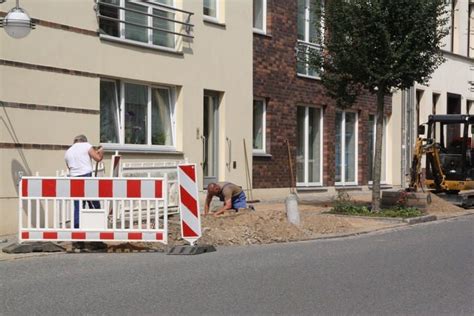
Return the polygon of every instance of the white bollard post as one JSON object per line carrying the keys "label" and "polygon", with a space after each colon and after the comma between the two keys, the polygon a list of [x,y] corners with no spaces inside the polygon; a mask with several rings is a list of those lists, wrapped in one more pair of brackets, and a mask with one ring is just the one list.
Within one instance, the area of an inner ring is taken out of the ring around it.
{"label": "white bollard post", "polygon": [[295,225],[300,225],[300,217],[298,209],[298,203],[297,198],[295,194],[291,194],[286,198],[285,203],[287,215],[287,218],[289,222]]}

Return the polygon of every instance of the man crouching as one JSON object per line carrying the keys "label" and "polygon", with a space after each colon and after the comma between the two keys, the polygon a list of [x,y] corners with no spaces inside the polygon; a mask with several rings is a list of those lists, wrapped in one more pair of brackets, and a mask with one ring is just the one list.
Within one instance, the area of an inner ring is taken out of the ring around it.
{"label": "man crouching", "polygon": [[223,206],[216,212],[214,213],[214,217],[222,214],[226,211],[233,209],[237,211],[247,207],[246,196],[241,187],[229,182],[219,182],[217,183],[210,183],[207,188],[207,193],[204,210],[204,215],[207,215],[209,212],[209,208],[212,198],[215,196],[219,197],[220,200],[224,202]]}

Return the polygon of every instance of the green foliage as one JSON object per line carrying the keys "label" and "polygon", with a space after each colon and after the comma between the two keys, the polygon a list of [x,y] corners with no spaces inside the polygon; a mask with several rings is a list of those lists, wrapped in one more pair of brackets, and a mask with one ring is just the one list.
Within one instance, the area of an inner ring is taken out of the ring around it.
{"label": "green foliage", "polygon": [[379,212],[372,212],[367,206],[363,205],[358,205],[353,202],[350,197],[346,192],[338,192],[337,197],[333,201],[333,206],[329,213],[334,214],[357,216],[380,217],[401,218],[405,218],[422,216],[423,212],[416,208],[412,207],[406,207],[402,205],[398,205],[393,208],[388,209],[384,209]]}
{"label": "green foliage", "polygon": [[[379,90],[387,94],[394,88],[399,89],[409,88],[415,82],[426,83],[435,69],[444,61],[441,50],[441,39],[447,35],[447,21],[446,6],[443,0],[312,0],[320,4],[316,6],[316,14],[323,17],[317,26],[320,30],[324,20],[324,36],[320,36],[316,39],[324,49],[311,55],[310,63],[322,69],[321,76],[328,93],[337,100],[339,106],[346,107],[354,103],[358,95],[364,90],[374,93]],[[326,6],[320,6],[324,1]]]}
{"label": "green foliage", "polygon": [[[379,212],[384,217],[398,217],[403,218],[416,217],[424,215],[424,213],[420,210],[416,208],[412,207],[397,207],[390,209],[386,209]],[[373,213],[371,214],[375,214],[377,213]]]}

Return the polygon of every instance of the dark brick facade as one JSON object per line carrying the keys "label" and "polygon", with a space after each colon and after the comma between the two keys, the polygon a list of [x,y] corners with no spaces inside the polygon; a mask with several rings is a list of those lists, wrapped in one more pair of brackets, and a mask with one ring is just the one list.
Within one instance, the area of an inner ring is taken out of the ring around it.
{"label": "dark brick facade", "polygon": [[[254,98],[266,98],[266,150],[271,157],[253,156],[253,187],[258,188],[278,188],[290,186],[290,175],[286,140],[289,140],[294,172],[296,170],[297,105],[321,107],[323,111],[323,186],[334,186],[335,162],[335,125],[336,109],[335,102],[325,95],[324,88],[318,80],[297,76],[295,48],[297,43],[297,1],[275,0],[267,0],[267,35],[254,34],[253,44],[254,54],[254,67],[253,76]],[[358,185],[367,185],[367,163],[366,154],[368,150],[368,115],[376,113],[376,97],[372,95],[363,95],[351,109],[358,112]],[[386,114],[391,112],[391,97],[386,97]]]}

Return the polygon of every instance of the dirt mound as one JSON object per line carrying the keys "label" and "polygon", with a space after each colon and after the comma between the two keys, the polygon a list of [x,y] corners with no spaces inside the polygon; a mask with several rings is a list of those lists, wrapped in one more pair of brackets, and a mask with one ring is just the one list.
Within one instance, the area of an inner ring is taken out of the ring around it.
{"label": "dirt mound", "polygon": [[203,236],[199,242],[204,244],[223,245],[235,245],[264,244],[278,242],[287,242],[291,241],[312,239],[326,235],[356,232],[390,226],[389,223],[375,220],[359,219],[348,219],[337,216],[321,213],[327,211],[328,207],[320,206],[300,205],[299,208],[300,213],[301,225],[297,226],[290,224],[287,220],[284,204],[261,204],[257,206],[257,211],[246,211],[235,213],[231,213],[220,217],[206,216],[202,218],[202,222]]}
{"label": "dirt mound", "polygon": [[442,217],[446,217],[458,215],[468,212],[470,212],[449,202],[441,198],[434,194],[431,194],[431,196],[432,202],[428,205],[427,209],[427,213],[431,215],[435,215],[442,218]]}

